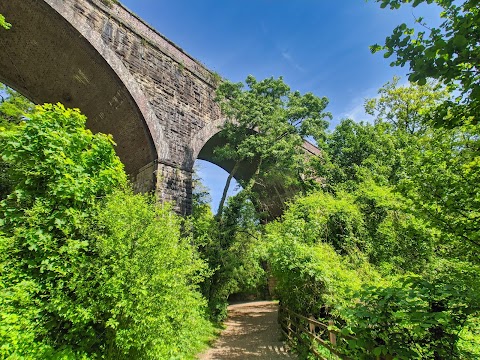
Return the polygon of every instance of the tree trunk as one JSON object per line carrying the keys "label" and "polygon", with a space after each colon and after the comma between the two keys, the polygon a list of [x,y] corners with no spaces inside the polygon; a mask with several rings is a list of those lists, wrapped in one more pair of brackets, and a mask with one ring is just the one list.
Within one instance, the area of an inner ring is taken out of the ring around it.
{"label": "tree trunk", "polygon": [[225,185],[224,188],[221,200],[220,201],[216,216],[215,215],[216,220],[220,220],[222,216],[224,206],[231,181],[239,167],[239,162],[236,162],[231,172],[230,172]]}

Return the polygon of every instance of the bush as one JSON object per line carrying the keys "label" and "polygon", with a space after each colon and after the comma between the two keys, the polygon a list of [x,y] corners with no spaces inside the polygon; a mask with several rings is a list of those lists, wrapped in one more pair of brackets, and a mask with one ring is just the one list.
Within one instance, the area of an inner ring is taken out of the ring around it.
{"label": "bush", "polygon": [[159,208],[144,196],[132,194],[128,188],[122,164],[115,154],[111,137],[84,130],[85,118],[76,110],[69,110],[60,105],[47,105],[38,108],[25,123],[1,134],[0,150],[4,161],[8,163],[9,178],[14,180],[13,190],[0,204],[0,221],[2,225],[0,238],[0,357],[12,359],[132,359],[169,359],[188,358],[211,333],[211,327],[204,317],[205,304],[196,288],[205,267],[187,240],[180,237],[179,221],[169,207]]}
{"label": "bush", "polygon": [[107,334],[104,352],[107,359],[184,359],[195,353],[212,334],[212,327],[206,319],[206,303],[199,293],[197,283],[202,280],[206,266],[198,257],[188,239],[180,236],[180,219],[173,214],[169,206],[159,206],[142,195],[134,195],[120,191],[107,197],[104,205],[98,215],[98,227],[95,237],[98,254],[97,263],[97,275],[100,279],[97,294],[99,300],[96,307],[97,312],[104,315],[103,321]]}
{"label": "bush", "polygon": [[385,274],[402,273],[413,271],[420,273],[424,270],[433,257],[435,241],[438,241],[438,232],[427,223],[411,213],[411,203],[399,194],[394,192],[393,187],[377,185],[373,180],[366,180],[359,184],[354,193],[355,203],[361,211],[366,229],[366,240],[368,244],[368,258],[371,263],[383,269]]}
{"label": "bush", "polygon": [[28,121],[1,134],[0,148],[3,160],[8,164],[8,176],[14,185],[12,191],[0,204],[0,222],[3,226],[1,237],[3,251],[1,281],[2,317],[8,320],[3,328],[5,337],[1,339],[4,355],[42,357],[34,352],[51,348],[59,353],[66,351],[96,353],[101,337],[96,330],[96,315],[91,310],[91,293],[96,284],[91,259],[96,256],[93,245],[88,239],[88,228],[95,218],[97,201],[127,180],[122,165],[114,153],[112,138],[102,134],[94,135],[84,128],[86,118],[75,110],[69,110],[60,105],[45,105],[37,108]]}
{"label": "bush", "polygon": [[380,356],[386,359],[449,359],[462,358],[462,351],[459,347],[460,335],[468,320],[478,319],[479,299],[474,289],[478,289],[478,269],[462,263],[447,263],[441,262],[430,276],[407,275],[390,279],[390,282],[374,286],[366,286],[357,294],[358,299],[350,309],[344,309],[343,313],[348,325],[343,331],[355,336],[357,340],[348,340],[347,354],[356,359],[369,359]]}
{"label": "bush", "polygon": [[365,241],[366,234],[363,216],[359,208],[355,203],[353,196],[344,192],[340,192],[335,196],[331,194],[319,191],[298,199],[290,205],[284,215],[277,231],[287,237],[292,237],[305,244],[326,243],[331,244],[339,254],[352,254],[368,247],[368,242]]}
{"label": "bush", "polygon": [[317,318],[329,318],[338,313],[337,308],[349,301],[348,292],[352,289],[359,288],[361,284],[360,276],[354,271],[350,269],[344,260],[335,251],[330,245],[322,243],[311,245],[307,245],[294,241],[275,241],[270,247],[270,263],[272,273],[276,280],[276,293],[282,304],[294,311],[307,316],[313,315]]}
{"label": "bush", "polygon": [[[435,231],[429,230],[405,210],[404,200],[392,193],[390,189],[365,182],[352,195],[339,192],[335,196],[319,192],[298,199],[288,209],[281,220],[267,225],[266,235],[269,245],[269,258],[273,274],[277,280],[277,292],[281,302],[293,311],[325,320],[334,319],[344,334],[354,336],[356,340],[338,339],[338,349],[354,359],[437,359],[466,358],[478,352],[478,332],[474,329],[480,309],[478,266],[465,262],[437,258],[432,255],[432,241]],[[381,276],[368,260],[370,256],[385,270],[389,268],[401,276]],[[409,268],[422,270],[417,276],[406,272]],[[422,245],[415,254],[417,240]]]}
{"label": "bush", "polygon": [[346,196],[342,199],[337,199],[332,195],[318,192],[299,199],[288,208],[281,221],[268,224],[266,234],[269,245],[269,259],[273,274],[277,281],[276,290],[281,301],[291,309],[302,314],[319,317],[338,315],[337,309],[349,303],[349,295],[353,289],[359,289],[363,282],[376,277],[375,271],[369,266],[359,248],[364,245],[361,237],[364,232],[362,215],[350,196]]}

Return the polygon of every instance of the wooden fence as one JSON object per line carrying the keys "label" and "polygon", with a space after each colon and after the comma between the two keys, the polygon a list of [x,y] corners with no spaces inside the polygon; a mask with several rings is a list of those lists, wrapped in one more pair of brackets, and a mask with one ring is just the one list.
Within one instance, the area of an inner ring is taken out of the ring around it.
{"label": "wooden fence", "polygon": [[[296,340],[309,348],[312,354],[314,354],[318,359],[325,360],[330,360],[326,356],[321,354],[318,350],[318,346],[323,347],[330,351],[334,359],[350,360],[349,358],[337,351],[336,346],[340,336],[336,331],[332,330],[333,325],[333,321],[329,321],[329,323],[325,324],[313,318],[308,318],[292,311],[284,307],[280,307],[279,312],[279,321],[282,331],[289,341],[292,342]],[[343,338],[349,338],[354,339],[351,337],[342,335]]]}

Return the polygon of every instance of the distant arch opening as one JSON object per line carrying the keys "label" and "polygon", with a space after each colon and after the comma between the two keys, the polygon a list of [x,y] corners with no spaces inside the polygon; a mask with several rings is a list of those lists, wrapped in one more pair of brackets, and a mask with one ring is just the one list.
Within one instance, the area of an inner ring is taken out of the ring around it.
{"label": "distant arch opening", "polygon": [[[263,183],[256,183],[252,189],[255,199],[252,199],[257,209],[266,220],[272,220],[282,215],[286,208],[288,202],[302,189],[293,187],[289,185],[286,186],[282,178],[283,174],[278,174],[280,177],[273,176]],[[209,136],[202,134],[203,138],[197,138],[194,142],[198,147],[193,149],[197,151],[196,159],[207,161],[216,165],[224,170],[227,176],[231,172],[235,165],[234,161],[220,160],[215,156],[214,152],[215,148],[222,146],[227,140],[221,136],[220,124],[210,134],[214,133],[208,140],[201,142],[200,140]],[[244,162],[238,167],[234,177],[237,182],[246,183],[251,179],[257,167],[255,163]],[[302,146],[306,156],[319,156],[320,150],[306,140]],[[197,144],[204,144],[200,149]]]}
{"label": "distant arch opening", "polygon": [[[194,167],[195,175],[199,180],[201,184],[196,184],[194,180],[193,196],[199,196],[202,192],[207,191],[210,198],[203,198],[204,201],[209,201],[213,213],[216,214],[224,189],[229,173],[217,165],[206,160],[196,159]],[[227,198],[236,194],[242,189],[239,183],[233,178],[227,193]]]}

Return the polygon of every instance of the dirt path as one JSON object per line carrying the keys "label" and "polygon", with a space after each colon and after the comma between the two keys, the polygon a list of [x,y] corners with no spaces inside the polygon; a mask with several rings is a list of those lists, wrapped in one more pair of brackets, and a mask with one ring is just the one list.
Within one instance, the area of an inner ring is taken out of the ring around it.
{"label": "dirt path", "polygon": [[276,303],[268,301],[252,302],[233,305],[228,307],[228,318],[225,323],[226,327],[212,349],[199,356],[199,360],[245,360],[250,359],[259,360],[296,359],[294,355],[287,352],[284,345],[280,340],[280,330],[277,321],[277,315],[278,307]]}

